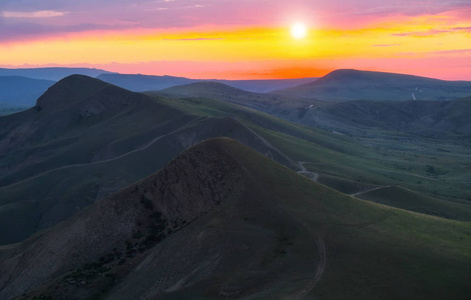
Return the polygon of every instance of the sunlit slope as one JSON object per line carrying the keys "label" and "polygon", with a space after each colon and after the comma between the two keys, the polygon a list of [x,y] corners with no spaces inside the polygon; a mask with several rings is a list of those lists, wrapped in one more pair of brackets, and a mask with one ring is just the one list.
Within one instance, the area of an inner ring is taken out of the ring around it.
{"label": "sunlit slope", "polygon": [[[161,171],[93,205],[66,222],[17,246],[5,248],[0,252],[3,283],[0,296],[7,297],[27,293],[27,299],[38,297],[80,295],[84,298],[124,299],[146,297],[165,299],[218,299],[222,297],[274,299],[310,299],[467,299],[470,293],[471,247],[471,224],[422,215],[364,201],[342,194],[307,179],[240,144],[227,139],[213,139],[199,144],[180,155]],[[73,233],[73,240],[67,239]]]}

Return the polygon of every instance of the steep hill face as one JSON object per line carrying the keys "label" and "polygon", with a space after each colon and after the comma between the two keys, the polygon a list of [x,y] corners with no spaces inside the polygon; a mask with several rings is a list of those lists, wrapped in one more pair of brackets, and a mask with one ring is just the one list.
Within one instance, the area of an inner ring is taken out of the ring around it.
{"label": "steep hill face", "polygon": [[71,76],[54,85],[39,99],[36,107],[27,111],[1,118],[0,125],[0,226],[10,230],[0,232],[0,245],[21,241],[35,232],[50,227],[100,199],[161,168],[183,150],[204,139],[220,136],[229,136],[296,170],[298,165],[243,124],[231,117],[221,118],[205,117],[187,114],[161,103],[142,94],[133,93],[95,79],[83,76]]}
{"label": "steep hill face", "polygon": [[25,294],[23,298],[90,299],[98,297],[105,299],[186,299],[190,298],[213,299],[227,298],[244,299],[257,297],[273,299],[301,299],[308,297],[319,299],[402,299],[408,296],[418,299],[466,299],[470,291],[469,282],[471,238],[469,224],[424,216],[366,202],[343,195],[309,180],[233,141],[226,139],[212,139],[199,144],[180,155],[162,170],[91,206],[67,221],[20,244],[0,248],[0,298],[9,298]]}
{"label": "steep hill face", "polygon": [[453,100],[471,95],[471,83],[463,81],[446,81],[422,77],[400,74],[353,70],[336,70],[319,79],[314,82],[299,86],[274,92],[273,93],[327,101],[375,100],[401,101],[412,100]]}

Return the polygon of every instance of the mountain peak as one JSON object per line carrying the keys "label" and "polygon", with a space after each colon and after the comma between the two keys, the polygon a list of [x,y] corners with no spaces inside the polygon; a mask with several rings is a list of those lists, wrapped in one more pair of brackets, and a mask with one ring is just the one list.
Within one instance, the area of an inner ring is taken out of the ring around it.
{"label": "mountain peak", "polygon": [[314,84],[319,85],[325,84],[334,81],[337,83],[340,82],[355,82],[355,84],[361,83],[367,85],[372,83],[393,84],[400,84],[404,83],[408,81],[413,81],[419,83],[426,81],[431,82],[437,82],[441,80],[412,75],[395,73],[372,71],[368,71],[352,69],[339,69],[331,72],[326,75],[315,82]]}
{"label": "mountain peak", "polygon": [[56,107],[64,104],[65,103],[70,103],[78,101],[109,86],[109,84],[97,79],[82,75],[70,75],[61,80],[49,88],[37,101],[36,108],[39,110],[52,107]]}

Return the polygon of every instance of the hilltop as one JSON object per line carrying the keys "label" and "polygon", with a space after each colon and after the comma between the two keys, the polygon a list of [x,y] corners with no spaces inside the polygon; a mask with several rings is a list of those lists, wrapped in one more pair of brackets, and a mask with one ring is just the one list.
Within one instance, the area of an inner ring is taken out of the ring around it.
{"label": "hilltop", "polygon": [[297,97],[329,101],[373,100],[401,101],[412,100],[431,100],[435,101],[452,100],[469,96],[471,95],[471,82],[461,81],[446,81],[423,77],[401,74],[344,69],[336,70],[313,82],[291,88],[279,90],[272,93]]}

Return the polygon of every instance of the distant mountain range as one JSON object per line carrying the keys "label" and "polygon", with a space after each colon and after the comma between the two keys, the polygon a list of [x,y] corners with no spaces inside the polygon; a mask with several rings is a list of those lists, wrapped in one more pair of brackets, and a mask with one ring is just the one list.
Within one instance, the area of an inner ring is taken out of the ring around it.
{"label": "distant mountain range", "polygon": [[[83,68],[42,68],[10,69],[0,68],[0,115],[14,112],[34,106],[38,97],[57,81],[74,74],[92,77],[97,77],[102,80],[132,91],[138,92],[163,89],[175,86],[204,81],[204,80],[193,79],[181,77],[136,75],[118,74],[99,69]],[[311,82],[317,78],[304,78],[300,79],[260,80],[214,80],[235,87],[250,91],[265,92],[296,86],[303,83]]]}
{"label": "distant mountain range", "polygon": [[[183,85],[210,82],[221,84],[249,92],[270,95],[266,97],[252,94],[254,98],[275,99],[282,98],[297,103],[315,100],[341,102],[356,100],[376,100],[398,101],[419,100],[436,101],[453,100],[471,96],[471,82],[461,81],[446,81],[408,75],[388,73],[351,70],[336,70],[319,79],[315,78],[260,80],[203,80],[169,76],[157,76],[133,74],[118,74],[98,69],[76,68],[39,68],[35,69],[0,69],[0,114],[16,111],[21,108],[34,106],[36,99],[50,87],[56,81],[73,74],[90,76],[135,92],[163,90]],[[166,93],[176,93],[176,90],[167,90]],[[235,95],[229,94],[233,100]]]}
{"label": "distant mountain range", "polygon": [[447,81],[409,75],[391,73],[364,71],[343,69],[331,72],[320,79],[314,82],[291,88],[280,90],[273,93],[303,98],[328,101],[374,100],[402,101],[413,100],[427,100],[438,101],[459,99],[464,97],[471,96],[471,82],[467,81]]}
{"label": "distant mountain range", "polygon": [[50,67],[48,68],[26,68],[14,69],[0,68],[0,76],[18,76],[31,78],[36,79],[41,79],[53,81],[58,81],[68,76],[75,74],[79,75],[83,75],[91,77],[96,77],[101,74],[112,73],[105,70],[92,68],[77,68],[55,67]]}
{"label": "distant mountain range", "polygon": [[55,83],[54,81],[16,76],[0,76],[0,104],[5,108],[28,108],[34,105],[39,97],[51,86]]}
{"label": "distant mountain range", "polygon": [[96,78],[127,89],[132,91],[139,92],[156,90],[160,90],[180,85],[206,81],[211,82],[222,83],[229,86],[244,90],[253,92],[264,93],[286,88],[297,86],[301,84],[315,81],[317,78],[284,79],[262,80],[221,80],[213,79],[209,80],[193,79],[182,77],[145,75],[127,74],[102,74]]}

